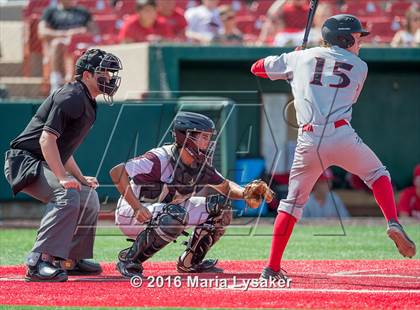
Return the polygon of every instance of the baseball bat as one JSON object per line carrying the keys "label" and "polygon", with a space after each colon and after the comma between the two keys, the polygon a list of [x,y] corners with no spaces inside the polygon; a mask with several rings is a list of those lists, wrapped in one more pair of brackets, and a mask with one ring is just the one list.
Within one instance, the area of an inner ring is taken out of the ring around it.
{"label": "baseball bat", "polygon": [[318,4],[318,0],[310,0],[310,6],[307,19],[305,31],[303,40],[302,45],[302,49],[305,49],[307,45],[309,33],[312,26],[313,20]]}

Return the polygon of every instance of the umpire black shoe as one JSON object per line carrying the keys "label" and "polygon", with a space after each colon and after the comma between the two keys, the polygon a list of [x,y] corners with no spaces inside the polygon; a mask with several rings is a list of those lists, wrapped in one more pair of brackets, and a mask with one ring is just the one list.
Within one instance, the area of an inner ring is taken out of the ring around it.
{"label": "umpire black shoe", "polygon": [[286,282],[287,278],[281,271],[275,272],[272,268],[268,267],[264,267],[260,277],[260,279],[263,279],[269,281],[273,279],[274,280],[276,281],[285,280]]}
{"label": "umpire black shoe", "polygon": [[177,271],[181,273],[223,273],[224,270],[221,268],[215,266],[218,262],[218,260],[216,259],[206,259],[201,262],[202,263],[195,264],[189,267],[187,267],[182,263],[181,259],[179,259],[177,265]]}
{"label": "umpire black shoe", "polygon": [[94,260],[90,259],[81,259],[77,261],[76,261],[70,259],[63,261],[58,261],[60,267],[66,270],[68,275],[74,276],[79,275],[97,275],[102,273],[102,269],[99,263],[96,263]]}
{"label": "umpire black shoe", "polygon": [[415,243],[411,240],[405,232],[403,228],[399,223],[394,220],[388,220],[388,226],[387,233],[389,238],[393,240],[399,251],[402,256],[411,258],[415,256],[416,252],[416,247]]}
{"label": "umpire black shoe", "polygon": [[27,265],[27,272],[25,276],[25,281],[32,282],[64,282],[68,280],[67,272],[64,270],[53,265],[52,263],[40,260],[33,266]]}

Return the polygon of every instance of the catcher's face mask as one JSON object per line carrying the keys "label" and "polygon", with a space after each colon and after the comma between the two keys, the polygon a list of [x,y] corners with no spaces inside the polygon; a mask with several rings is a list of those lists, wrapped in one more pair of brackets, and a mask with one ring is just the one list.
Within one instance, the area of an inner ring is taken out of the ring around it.
{"label": "catcher's face mask", "polygon": [[111,105],[113,104],[113,97],[117,91],[119,87],[121,82],[121,78],[119,75],[119,70],[122,70],[122,65],[120,59],[111,53],[107,53],[102,60],[99,65],[95,69],[95,77],[97,82],[97,86],[99,90],[103,95],[105,102]]}
{"label": "catcher's face mask", "polygon": [[192,156],[197,163],[202,163],[206,162],[212,166],[213,157],[216,145],[216,141],[212,140],[216,133],[215,131],[211,132],[186,130],[184,137],[182,147]]}

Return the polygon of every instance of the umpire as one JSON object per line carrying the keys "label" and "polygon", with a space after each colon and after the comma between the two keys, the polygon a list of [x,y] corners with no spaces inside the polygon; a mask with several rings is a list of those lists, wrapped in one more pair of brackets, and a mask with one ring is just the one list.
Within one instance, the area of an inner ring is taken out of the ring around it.
{"label": "umpire", "polygon": [[34,246],[27,259],[27,272],[25,277],[26,281],[44,281],[57,282],[66,281],[70,274],[97,274],[102,271],[101,266],[93,261],[93,246],[100,203],[95,189],[98,185],[96,178],[83,175],[74,158],[73,154],[86,137],[96,118],[97,104],[95,98],[102,94],[106,102],[111,102],[120,84],[119,72],[122,68],[120,59],[114,55],[99,49],[90,49],[77,60],[75,69],[76,77],[74,81],[63,86],[50,95],[42,104],[23,132],[10,143],[11,149],[6,152],[5,175],[15,194],[21,191],[47,204],[47,208],[40,225]]}

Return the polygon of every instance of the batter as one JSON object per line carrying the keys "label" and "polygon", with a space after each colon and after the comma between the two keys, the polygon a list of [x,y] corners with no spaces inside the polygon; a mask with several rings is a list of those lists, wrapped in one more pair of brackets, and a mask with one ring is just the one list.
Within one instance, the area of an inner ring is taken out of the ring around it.
{"label": "batter", "polygon": [[294,159],[290,174],[288,196],[281,201],[278,208],[279,214],[275,220],[271,252],[268,264],[263,270],[262,278],[274,277],[280,279],[285,277],[280,271],[281,259],[285,248],[296,222],[301,218],[304,206],[318,177],[330,166],[338,166],[360,177],[372,189],[374,196],[388,223],[388,235],[395,243],[400,253],[406,257],[414,257],[416,250],[415,245],[406,234],[398,221],[393,190],[389,172],[370,148],[364,143],[351,126],[352,106],[357,100],[367,76],[368,68],[366,63],[358,57],[362,38],[370,34],[362,28],[360,21],[352,15],[340,14],[326,20],[322,28],[323,46],[304,50],[297,50],[277,56],[270,56],[259,60],[251,67],[251,72],[260,77],[275,80],[287,80],[292,88],[299,131]]}

